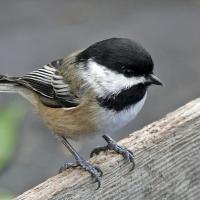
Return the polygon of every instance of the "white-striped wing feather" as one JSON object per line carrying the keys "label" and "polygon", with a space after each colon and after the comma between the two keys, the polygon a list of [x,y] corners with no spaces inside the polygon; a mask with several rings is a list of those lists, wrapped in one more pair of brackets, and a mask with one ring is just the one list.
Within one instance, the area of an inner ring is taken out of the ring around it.
{"label": "white-striped wing feather", "polygon": [[71,94],[70,91],[70,86],[67,84],[65,82],[62,75],[59,72],[59,68],[62,64],[62,60],[56,60],[58,61],[54,61],[49,64],[44,66],[44,67],[29,73],[18,79],[18,82],[24,85],[25,86],[30,88],[39,93],[43,96],[65,104],[66,103],[67,106],[68,104],[77,105],[78,103],[78,98]]}

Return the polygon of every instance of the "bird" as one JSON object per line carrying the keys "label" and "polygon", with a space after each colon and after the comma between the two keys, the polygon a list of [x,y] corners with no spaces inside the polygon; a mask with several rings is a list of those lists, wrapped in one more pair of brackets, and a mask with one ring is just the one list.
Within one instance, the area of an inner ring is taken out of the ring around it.
{"label": "bird", "polygon": [[101,135],[105,140],[107,144],[102,147],[96,147],[90,154],[91,157],[103,151],[110,150],[122,155],[126,159],[135,166],[133,152],[127,148],[119,144],[107,134],[114,132],[123,127],[135,118],[142,108],[146,99],[148,87],[154,85],[163,85],[162,81],[153,73],[154,65],[151,55],[137,41],[127,38],[110,38],[95,43],[84,49],[82,49],[66,56],[61,59],[57,59],[47,64],[36,70],[19,77],[15,77],[4,75],[0,75],[0,92],[18,93],[30,102],[56,137],[71,153],[75,159],[75,163],[66,163],[60,168],[59,173],[69,168],[79,167],[83,170],[87,171],[98,184],[99,189],[101,182],[102,170],[97,166],[92,164],[81,156],[68,140],[70,139],[75,141],[87,137],[90,139],[97,135]]}

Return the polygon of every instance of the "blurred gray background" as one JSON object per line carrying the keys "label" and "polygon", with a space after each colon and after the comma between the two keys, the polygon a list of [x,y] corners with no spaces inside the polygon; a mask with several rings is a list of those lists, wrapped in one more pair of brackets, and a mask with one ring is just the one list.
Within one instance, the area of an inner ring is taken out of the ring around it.
{"label": "blurred gray background", "polygon": [[[112,135],[116,140],[125,137],[131,132],[141,128],[145,125],[162,117],[169,112],[200,95],[199,87],[200,65],[200,0],[127,0],[54,0],[0,0],[0,74],[19,75],[26,73],[49,62],[54,59],[60,58],[69,53],[80,48],[84,48],[97,41],[112,37],[128,37],[140,42],[152,55],[155,65],[155,73],[165,82],[166,88],[156,87],[151,88],[148,94],[148,98],[142,112],[138,115],[137,119],[122,130]],[[14,195],[19,194],[36,185],[48,178],[56,174],[60,166],[67,160],[71,159],[65,152],[48,130],[26,101],[16,95],[0,94],[0,106],[8,106],[15,99],[22,102],[25,110],[27,110],[25,117],[21,120],[19,129],[17,133],[18,142],[15,155],[9,166],[0,174],[0,190],[8,191]],[[76,146],[83,154],[87,158],[90,151],[97,145],[103,145],[104,141],[100,137],[82,144],[76,144]]]}

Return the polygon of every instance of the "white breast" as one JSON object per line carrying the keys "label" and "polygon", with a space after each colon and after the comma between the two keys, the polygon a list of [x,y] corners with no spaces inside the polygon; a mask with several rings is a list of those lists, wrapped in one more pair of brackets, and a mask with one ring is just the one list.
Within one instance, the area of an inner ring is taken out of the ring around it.
{"label": "white breast", "polygon": [[114,132],[123,127],[135,118],[142,108],[146,99],[147,93],[146,93],[142,100],[139,101],[139,102],[132,106],[130,108],[123,111],[118,112],[109,110],[106,110],[104,114],[103,115],[103,123],[100,128],[104,127],[104,129],[100,132],[103,134]]}

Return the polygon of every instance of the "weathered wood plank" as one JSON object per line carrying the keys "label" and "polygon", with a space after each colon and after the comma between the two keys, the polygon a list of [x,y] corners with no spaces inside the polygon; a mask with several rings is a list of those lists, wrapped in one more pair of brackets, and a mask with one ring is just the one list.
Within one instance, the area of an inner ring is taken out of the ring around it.
{"label": "weathered wood plank", "polygon": [[136,167],[134,171],[128,172],[132,165],[127,165],[120,155],[111,152],[103,153],[91,159],[91,162],[101,167],[104,173],[102,180],[102,185],[99,190],[95,190],[96,186],[92,182],[90,176],[85,172],[78,169],[74,170],[68,170],[56,176],[49,179],[43,183],[28,191],[15,199],[18,200],[57,200],[66,199],[70,200],[85,199],[99,200],[105,199],[122,200],[126,199],[135,200],[182,200],[186,199],[191,200],[200,200],[200,97],[175,111],[169,114],[164,118],[147,126],[141,130],[137,131],[126,138],[118,142],[135,151],[135,157]]}

